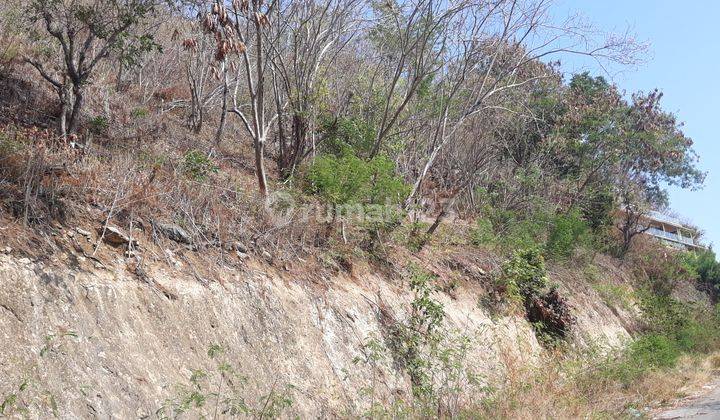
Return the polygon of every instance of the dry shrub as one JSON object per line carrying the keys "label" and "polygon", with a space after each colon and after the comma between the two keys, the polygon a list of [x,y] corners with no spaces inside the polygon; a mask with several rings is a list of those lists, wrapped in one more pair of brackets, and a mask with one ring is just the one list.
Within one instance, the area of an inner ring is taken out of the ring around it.
{"label": "dry shrub", "polygon": [[80,176],[83,180],[82,192],[86,201],[101,210],[103,217],[121,227],[147,227],[155,222],[171,222],[180,226],[192,236],[194,249],[215,248],[221,249],[225,245],[239,242],[259,253],[266,252],[273,256],[273,260],[289,259],[304,253],[304,246],[313,242],[312,223],[304,223],[299,212],[286,220],[279,220],[268,213],[262,200],[257,197],[252,179],[223,164],[217,173],[210,172],[199,178],[187,171],[185,157],[176,149],[161,148],[151,144],[136,150],[103,147],[101,154],[90,155],[85,158]]}
{"label": "dry shrub", "polygon": [[15,66],[20,62],[24,47],[21,28],[21,8],[17,1],[15,4],[5,4],[0,12],[0,78],[7,77],[12,71]]}
{"label": "dry shrub", "polygon": [[4,186],[0,197],[13,216],[21,219],[27,224],[35,224],[48,223],[51,219],[63,220],[67,217],[67,200],[71,193],[73,181],[70,175],[70,168],[73,164],[75,153],[57,141],[51,131],[34,128],[25,129],[12,126],[6,126],[0,130],[0,181]]}
{"label": "dry shrub", "polygon": [[626,259],[628,260],[635,274],[636,278],[646,281],[648,286],[656,293],[662,295],[670,295],[680,281],[695,281],[693,274],[689,272],[686,266],[682,264],[679,258],[681,251],[667,247],[652,238],[642,237],[637,240],[633,249]]}
{"label": "dry shrub", "polygon": [[164,102],[171,102],[178,99],[185,98],[188,96],[186,91],[187,89],[180,85],[174,85],[159,89],[152,96],[157,100]]}

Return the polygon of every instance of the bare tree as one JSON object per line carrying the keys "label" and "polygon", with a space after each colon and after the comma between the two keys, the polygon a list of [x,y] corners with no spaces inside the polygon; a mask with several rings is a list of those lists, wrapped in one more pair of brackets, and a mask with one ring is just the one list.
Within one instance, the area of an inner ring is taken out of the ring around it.
{"label": "bare tree", "polygon": [[[227,100],[227,84],[226,59],[217,60],[213,47],[217,40],[197,28],[194,21],[191,25],[184,25],[189,29],[188,33],[184,33],[181,41],[182,51],[178,53],[178,61],[184,63],[184,73],[190,92],[190,99],[188,119],[188,126],[196,133],[200,132],[204,123],[207,108],[219,97],[223,100]],[[201,11],[207,8],[207,2],[202,1],[195,6]],[[216,84],[211,82],[217,79],[222,81]]]}
{"label": "bare tree", "polygon": [[149,33],[136,33],[132,31],[139,28],[144,19],[152,13],[156,5],[155,0],[101,0],[88,1],[72,0],[68,1],[40,0],[33,0],[28,8],[32,22],[36,22],[51,38],[53,46],[57,46],[61,50],[59,67],[50,57],[38,54],[26,57],[25,61],[34,67],[44,79],[52,85],[59,97],[61,106],[58,128],[62,136],[66,136],[76,131],[80,114],[84,101],[85,88],[99,63],[106,59],[123,44],[135,43],[137,47],[129,50],[136,54],[155,46]]}
{"label": "bare tree", "polygon": [[385,84],[381,88],[380,113],[376,137],[370,154],[371,158],[378,154],[383,144],[392,131],[420,88],[432,75],[443,67],[442,55],[446,52],[446,30],[452,22],[453,16],[467,6],[466,2],[455,3],[432,0],[422,0],[409,2],[387,2],[376,7],[376,23],[369,32],[369,42],[376,46],[376,62],[369,90],[370,98],[374,97],[377,82]]}
{"label": "bare tree", "polygon": [[[282,178],[290,177],[312,147],[308,139],[317,128],[316,122],[319,112],[319,101],[323,99],[318,91],[318,82],[326,79],[329,73],[335,70],[333,64],[338,55],[356,34],[359,27],[359,19],[355,16],[362,15],[362,3],[358,0],[331,0],[322,2],[313,0],[293,1],[287,9],[276,8],[276,19],[282,21],[286,28],[279,35],[278,39],[270,45],[272,49],[271,59],[273,64],[273,88],[279,121],[278,128],[278,167]],[[286,118],[289,118],[289,134],[286,130]]]}
{"label": "bare tree", "polygon": [[[266,144],[270,130],[278,115],[269,110],[269,105],[266,93],[271,64],[268,56],[270,49],[268,42],[277,36],[272,33],[278,28],[278,23],[271,21],[275,8],[279,6],[279,0],[273,0],[267,3],[261,0],[216,0],[202,20],[205,30],[214,35],[216,42],[215,59],[220,62],[230,58],[230,54],[236,54],[240,61],[234,83],[233,106],[229,111],[238,116],[253,141],[256,174],[261,195],[265,198],[268,194],[267,175],[264,161]],[[242,85],[249,98],[249,104],[239,102],[239,90]]]}

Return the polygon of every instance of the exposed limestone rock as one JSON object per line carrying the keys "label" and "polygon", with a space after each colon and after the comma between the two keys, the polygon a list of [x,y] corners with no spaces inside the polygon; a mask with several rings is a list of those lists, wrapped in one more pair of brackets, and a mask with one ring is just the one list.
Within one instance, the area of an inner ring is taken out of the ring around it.
{"label": "exposed limestone rock", "polygon": [[76,229],[75,227],[75,232],[77,232],[79,234],[88,238],[92,236],[91,232],[85,230],[81,228],[77,227]]}
{"label": "exposed limestone rock", "polygon": [[[47,418],[54,414],[47,397],[53,395],[60,418],[127,418],[152,417],[168,398],[177,397],[177,385],[187,385],[193,368],[211,372],[217,362],[208,358],[208,347],[216,342],[226,350],[225,354],[242,375],[251,379],[244,388],[246,402],[257,402],[273,388],[291,384],[297,388],[288,417],[341,417],[352,409],[352,402],[372,380],[372,372],[355,364],[368,337],[383,338],[385,329],[378,313],[379,305],[395,319],[404,319],[411,297],[410,291],[379,275],[367,273],[353,280],[342,274],[324,280],[320,289],[286,272],[281,275],[248,259],[249,270],[243,272],[217,267],[223,282],[202,284],[191,274],[193,269],[175,259],[171,250],[165,250],[168,260],[177,266],[143,264],[141,280],[120,266],[88,271],[61,266],[49,266],[0,253],[0,396],[8,395],[29,377],[38,384],[22,395],[27,401],[38,401],[27,415],[32,418]],[[477,297],[483,290],[469,286],[452,297],[442,293],[436,295],[446,310],[448,328],[463,331],[473,340],[468,355],[468,367],[489,381],[502,373],[502,362],[509,355],[519,363],[532,363],[541,351],[530,324],[520,316],[493,317],[477,305]],[[615,345],[629,337],[620,320],[595,296],[567,290],[570,300],[595,301],[598,305],[572,305],[578,310],[578,339]],[[380,366],[384,386],[377,394],[410,395],[409,378],[388,360]],[[246,254],[236,251],[239,258],[247,258]]]}
{"label": "exposed limestone rock", "polygon": [[164,235],[170,239],[176,242],[183,244],[192,244],[193,241],[191,235],[185,230],[179,226],[175,224],[167,223],[155,223],[156,228]]}

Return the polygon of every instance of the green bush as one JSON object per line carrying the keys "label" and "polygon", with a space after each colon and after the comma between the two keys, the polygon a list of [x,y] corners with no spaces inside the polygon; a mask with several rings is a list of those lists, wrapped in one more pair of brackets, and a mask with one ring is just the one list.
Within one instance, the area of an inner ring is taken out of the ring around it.
{"label": "green bush", "polygon": [[643,336],[633,342],[629,347],[628,364],[644,370],[655,368],[664,368],[674,366],[680,354],[680,349],[676,342],[671,338],[661,334],[652,333]]}
{"label": "green bush", "polygon": [[92,133],[100,135],[106,133],[109,127],[109,121],[106,117],[102,116],[97,116],[92,118],[88,121],[88,125],[89,129]]}
{"label": "green bush", "polygon": [[192,180],[201,181],[207,178],[211,174],[216,173],[220,170],[209,157],[200,151],[194,150],[189,150],[184,156],[182,165],[185,172]]}
{"label": "green bush", "polygon": [[511,295],[516,295],[526,298],[534,296],[539,296],[546,287],[548,282],[545,266],[544,258],[538,249],[531,248],[514,252],[510,259],[504,262],[502,267],[503,277],[507,285],[508,291]]}
{"label": "green bush", "polygon": [[720,345],[720,307],[706,308],[701,305],[678,301],[672,297],[664,295],[656,295],[647,290],[640,294],[640,306],[644,320],[651,333],[661,334],[672,340],[681,351],[688,352],[705,352],[717,350]]}
{"label": "green bush", "polygon": [[546,248],[547,254],[555,258],[564,259],[571,257],[575,249],[580,245],[585,245],[589,244],[590,236],[590,230],[587,224],[581,217],[580,212],[576,210],[569,213],[555,216],[552,226],[549,233]]}
{"label": "green bush", "polygon": [[334,205],[345,204],[398,204],[409,194],[409,188],[402,178],[396,174],[394,162],[385,156],[378,156],[368,161],[364,160],[353,154],[351,150],[346,149],[342,156],[326,155],[318,157],[308,169],[306,175],[306,191],[319,196],[324,200]]}
{"label": "green bush", "polygon": [[6,158],[19,152],[25,149],[26,145],[24,137],[19,137],[16,133],[9,134],[0,130],[0,157]]}
{"label": "green bush", "polygon": [[362,119],[351,117],[325,117],[321,123],[321,134],[325,140],[322,144],[322,149],[324,153],[333,155],[339,157],[345,155],[348,149],[354,154],[361,156],[365,156],[369,154],[374,144],[376,133],[373,127]]}
{"label": "green bush", "polygon": [[150,112],[147,108],[139,107],[141,108],[136,108],[131,111],[131,116],[136,119],[140,119],[144,118],[148,116]]}
{"label": "green bush", "polygon": [[494,232],[492,222],[486,218],[482,218],[476,221],[476,225],[470,232],[470,241],[472,244],[477,246],[490,244],[496,242],[496,237]]}
{"label": "green bush", "polygon": [[703,250],[701,251],[684,253],[680,257],[681,262],[689,273],[695,277],[712,292],[717,295],[720,291],[720,263],[717,262],[715,253],[711,250]]}
{"label": "green bush", "polygon": [[470,242],[474,245],[493,245],[502,250],[509,251],[532,248],[541,247],[545,242],[548,231],[548,216],[545,212],[541,211],[522,217],[513,211],[494,209],[486,207],[481,218],[478,219],[477,224],[470,232]]}

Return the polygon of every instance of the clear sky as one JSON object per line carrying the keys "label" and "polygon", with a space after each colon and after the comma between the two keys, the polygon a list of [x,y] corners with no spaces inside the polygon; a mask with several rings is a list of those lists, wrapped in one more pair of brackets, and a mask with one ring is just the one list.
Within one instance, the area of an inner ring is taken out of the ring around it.
{"label": "clear sky", "polygon": [[[700,156],[700,167],[708,173],[704,189],[699,191],[686,191],[671,188],[671,209],[705,231],[705,242],[715,244],[714,250],[720,249],[720,132],[720,0],[690,0],[681,2],[674,0],[558,0],[553,14],[561,18],[572,12],[579,12],[601,30],[623,32],[629,27],[639,40],[650,43],[650,54],[647,63],[613,76],[612,80],[628,93],[639,90],[647,91],[657,88],[664,92],[662,104],[664,109],[678,114],[678,120],[685,123],[684,132],[694,140],[694,147]],[[589,70],[600,75],[599,69],[588,68],[580,59],[562,58],[564,71]]]}

